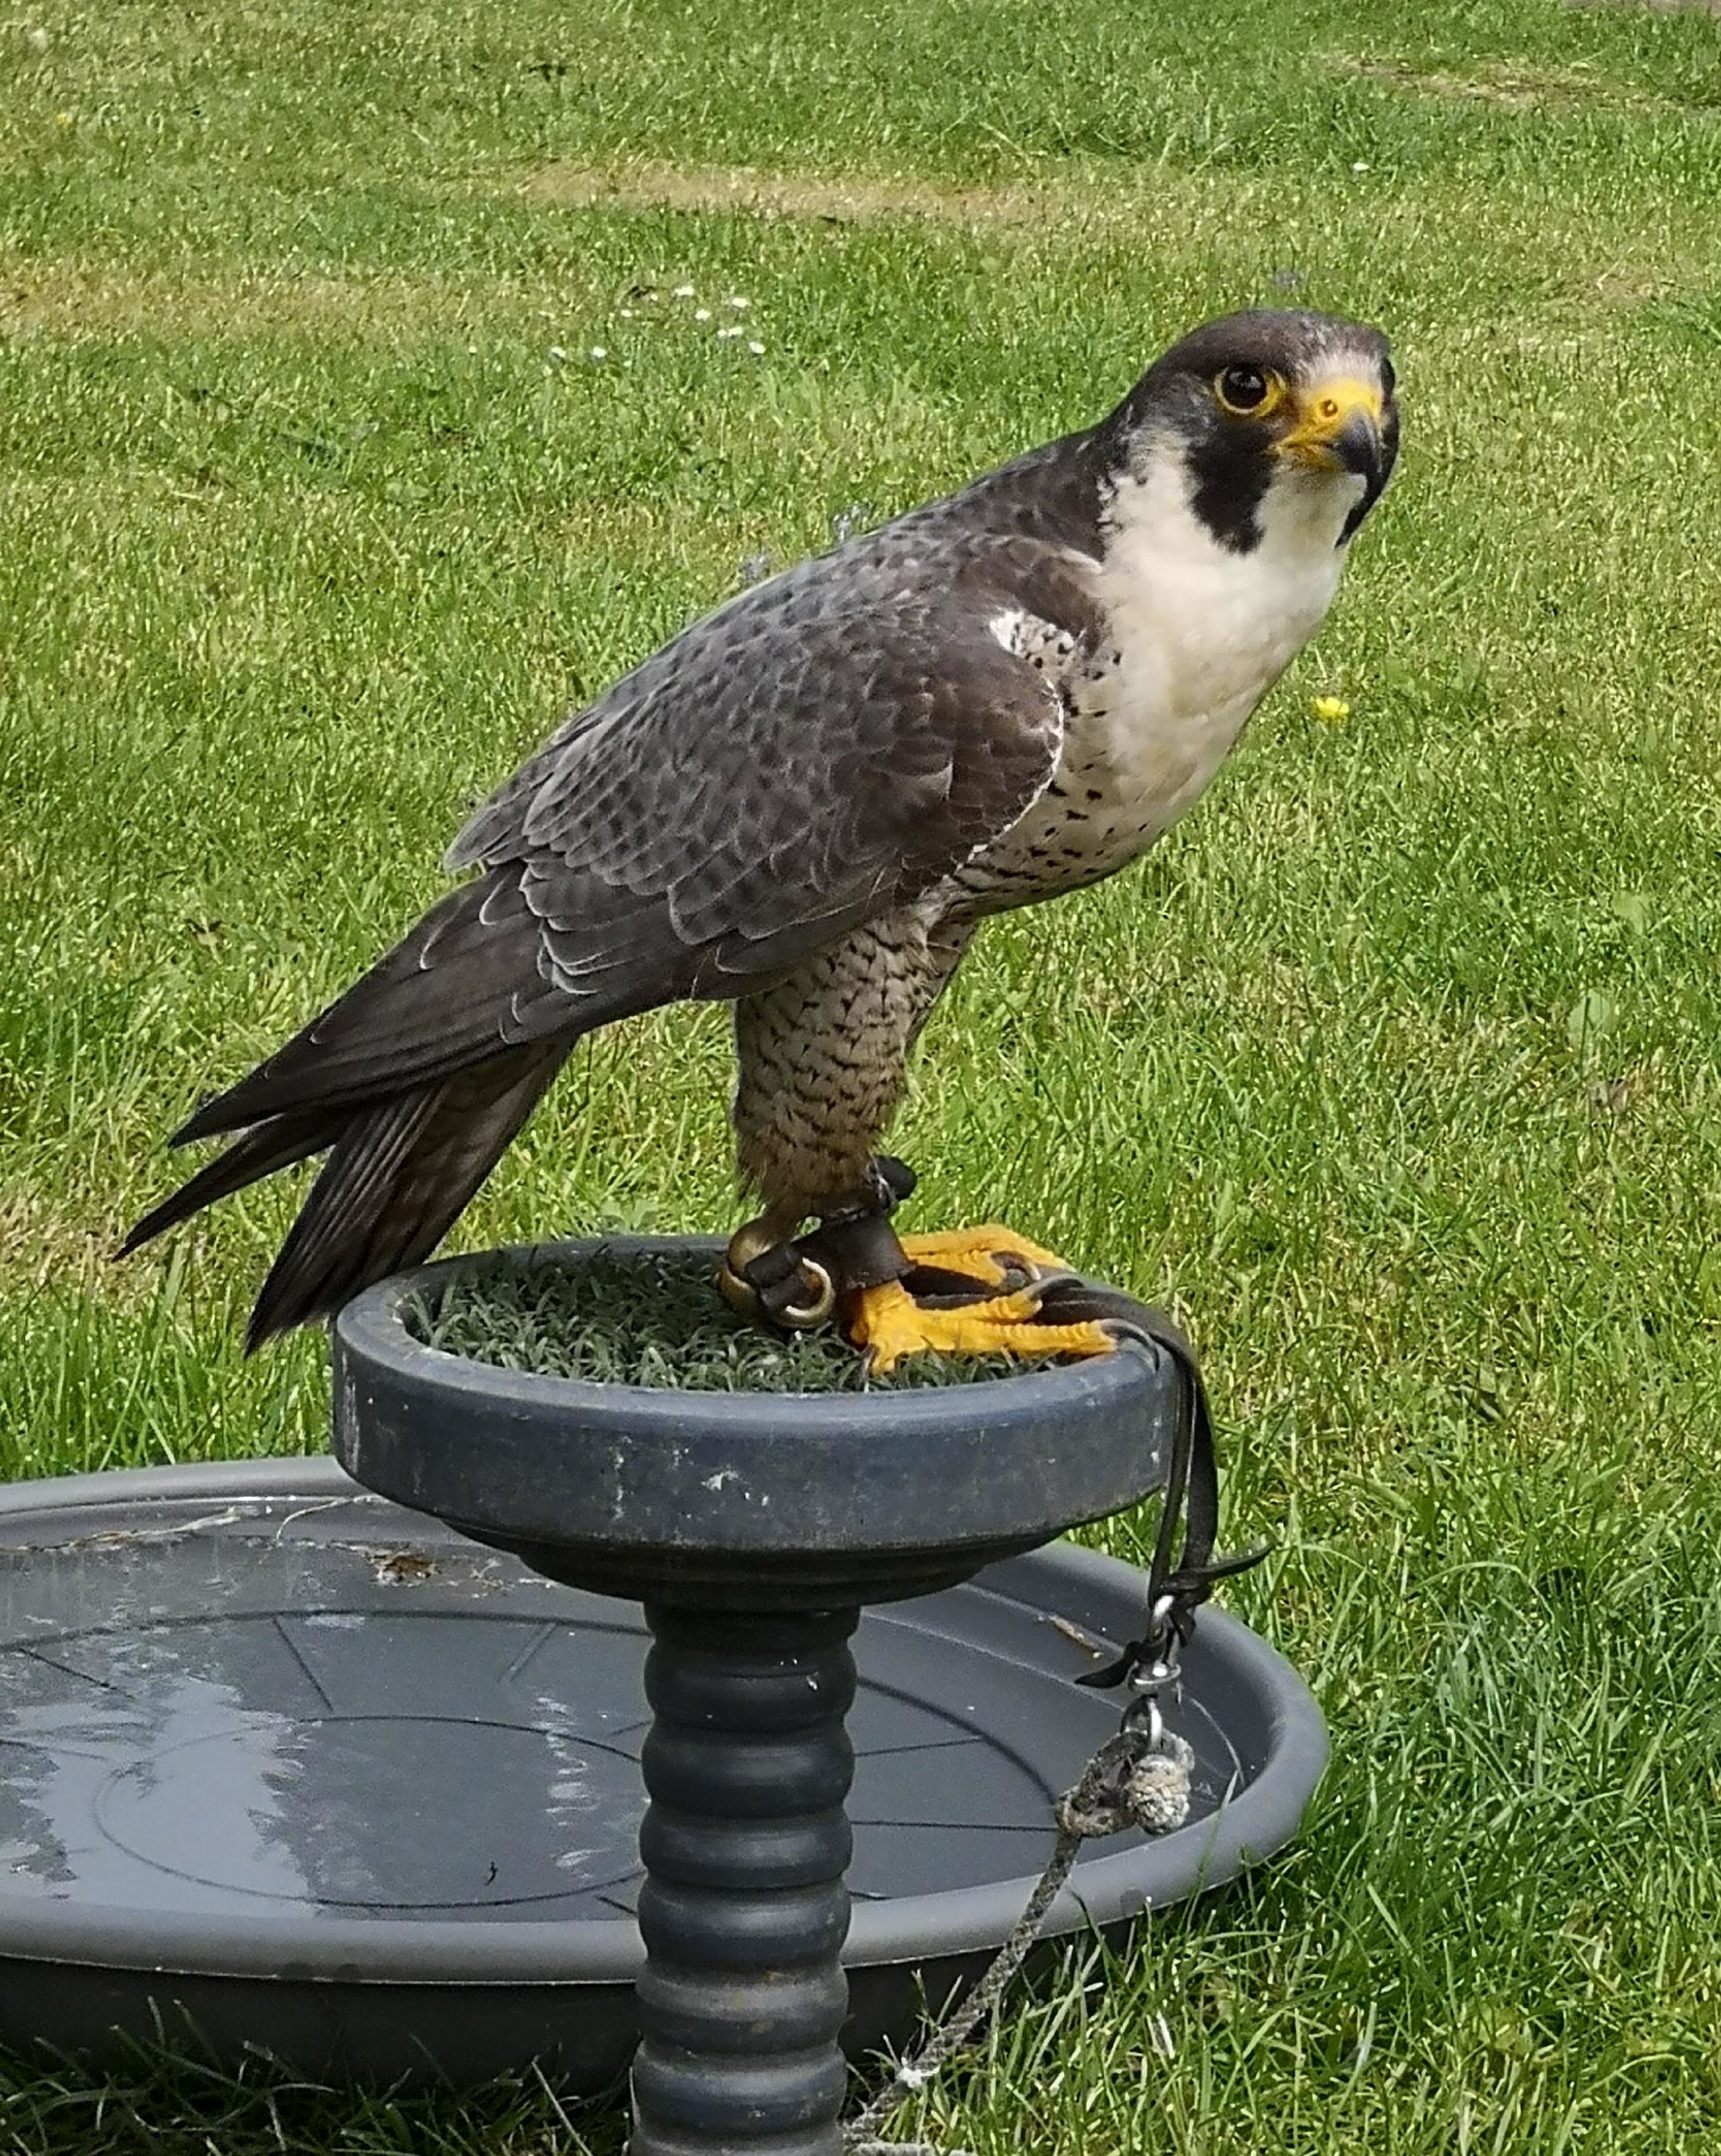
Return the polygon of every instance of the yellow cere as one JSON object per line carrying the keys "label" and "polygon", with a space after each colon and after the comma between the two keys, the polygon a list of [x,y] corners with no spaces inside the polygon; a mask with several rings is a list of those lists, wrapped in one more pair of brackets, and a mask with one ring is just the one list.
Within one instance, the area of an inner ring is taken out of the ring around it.
{"label": "yellow cere", "polygon": [[1292,434],[1284,438],[1285,445],[1317,446],[1332,441],[1353,416],[1362,412],[1378,427],[1385,413],[1379,385],[1353,377],[1334,377],[1299,394],[1297,401],[1297,424]]}

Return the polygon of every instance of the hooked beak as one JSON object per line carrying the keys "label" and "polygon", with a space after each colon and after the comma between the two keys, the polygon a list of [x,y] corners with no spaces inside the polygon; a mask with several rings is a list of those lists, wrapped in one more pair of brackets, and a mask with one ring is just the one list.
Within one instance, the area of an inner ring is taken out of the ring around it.
{"label": "hooked beak", "polygon": [[1354,377],[1343,377],[1320,384],[1299,396],[1292,424],[1277,443],[1277,454],[1307,470],[1354,474],[1364,481],[1363,495],[1346,521],[1340,543],[1350,537],[1384,488],[1394,458],[1388,439],[1386,415],[1379,387]]}
{"label": "hooked beak", "polygon": [[1278,439],[1278,453],[1311,470],[1352,472],[1372,484],[1382,478],[1385,456],[1384,438],[1385,415],[1380,392],[1377,386],[1349,377],[1326,382],[1299,397],[1293,425]]}

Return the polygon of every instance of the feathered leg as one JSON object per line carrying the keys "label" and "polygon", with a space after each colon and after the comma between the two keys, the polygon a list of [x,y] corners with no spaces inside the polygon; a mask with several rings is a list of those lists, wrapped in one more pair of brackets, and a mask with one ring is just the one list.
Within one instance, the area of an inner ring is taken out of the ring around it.
{"label": "feathered leg", "polygon": [[[984,1228],[896,1241],[881,1217],[893,1200],[876,1164],[877,1145],[905,1087],[907,1055],[974,932],[969,921],[932,921],[913,910],[876,922],[825,948],[781,983],[736,1005],[739,1077],[734,1109],[742,1178],[766,1199],[765,1210],[732,1239],[722,1282],[738,1307],[771,1310],[780,1323],[821,1323],[840,1302],[846,1334],[882,1370],[913,1352],[1044,1354],[1108,1353],[1114,1342],[1095,1326],[1050,1327],[1034,1322],[1033,1282],[1044,1272],[1068,1270],[1050,1253],[1001,1228]],[[865,1221],[868,1264],[849,1276],[836,1251],[856,1249],[855,1222]],[[809,1216],[828,1224],[807,1250],[795,1246],[797,1230]]]}

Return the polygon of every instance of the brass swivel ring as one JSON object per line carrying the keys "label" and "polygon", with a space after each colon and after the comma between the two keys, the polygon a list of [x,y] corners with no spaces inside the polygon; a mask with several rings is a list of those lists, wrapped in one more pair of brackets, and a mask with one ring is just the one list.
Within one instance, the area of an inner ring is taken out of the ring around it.
{"label": "brass swivel ring", "polygon": [[792,1330],[811,1329],[825,1323],[833,1313],[836,1300],[835,1285],[829,1269],[813,1259],[796,1252],[795,1262],[806,1293],[804,1298],[775,1309],[767,1309],[758,1291],[741,1269],[778,1245],[759,1222],[753,1222],[739,1230],[732,1240],[718,1273],[717,1284],[726,1301],[742,1315],[755,1320],[762,1317]]}
{"label": "brass swivel ring", "polygon": [[803,1255],[799,1260],[803,1279],[809,1279],[814,1291],[811,1301],[789,1304],[774,1315],[776,1322],[794,1330],[811,1329],[826,1322],[835,1308],[836,1296],[835,1286],[830,1271],[816,1260]]}

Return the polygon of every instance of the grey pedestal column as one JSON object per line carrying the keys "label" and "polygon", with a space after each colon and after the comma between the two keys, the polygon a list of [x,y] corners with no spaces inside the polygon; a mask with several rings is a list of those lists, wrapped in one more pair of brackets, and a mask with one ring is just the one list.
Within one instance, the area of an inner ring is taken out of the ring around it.
{"label": "grey pedestal column", "polygon": [[[381,1493],[513,1553],[552,1579],[644,1602],[655,1638],[645,1682],[654,1718],[642,1764],[650,1801],[640,1844],[648,1876],[638,1910],[648,1958],[637,1989],[644,2036],[634,2068],[634,2156],[837,2156],[845,2072],[837,2041],[847,1999],[839,1956],[847,1925],[845,1798],[852,1763],[844,1723],[855,1681],[848,1643],[861,1606],[957,1585],[989,1563],[1138,1502],[1160,1486],[1176,1408],[1176,1373],[1153,1350],[1131,1343],[1107,1358],[971,1385],[832,1395],[699,1394],[583,1383],[509,1372],[429,1350],[411,1337],[401,1315],[408,1295],[434,1295],[453,1269],[520,1261],[516,1253],[428,1267],[362,1294],[336,1322],[335,1450],[349,1472]],[[595,1245],[568,1245],[539,1254],[573,1265]]]}

